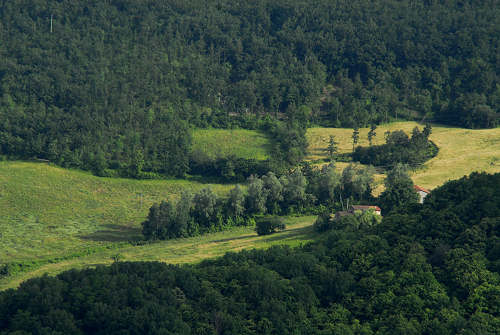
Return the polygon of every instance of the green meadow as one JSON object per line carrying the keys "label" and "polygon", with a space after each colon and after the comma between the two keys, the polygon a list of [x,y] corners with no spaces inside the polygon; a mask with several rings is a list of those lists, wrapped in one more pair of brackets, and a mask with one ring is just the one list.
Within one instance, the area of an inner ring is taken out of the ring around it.
{"label": "green meadow", "polygon": [[193,152],[197,153],[201,153],[212,159],[217,158],[222,158],[230,156],[234,156],[238,158],[243,158],[261,160],[269,159],[269,151],[270,143],[268,138],[262,133],[256,131],[241,129],[232,129],[228,130],[222,129],[198,129],[193,132]]}
{"label": "green meadow", "polygon": [[[50,164],[38,162],[1,161],[0,169],[0,264],[16,264],[13,274],[0,280],[0,289],[17,286],[23,280],[46,273],[55,274],[66,269],[87,267],[111,262],[118,257],[123,260],[153,260],[175,263],[197,262],[203,259],[222,255],[226,252],[250,248],[262,248],[281,243],[294,245],[311,241],[313,217],[288,218],[289,229],[276,235],[261,237],[257,236],[252,227],[239,227],[231,230],[192,238],[143,244],[140,224],[146,217],[151,204],[164,200],[176,200],[185,189],[195,192],[207,186],[222,196],[235,185],[205,183],[198,179],[140,180],[96,177],[85,171],[64,169]],[[204,150],[214,157],[233,155],[246,158],[267,159],[268,141],[266,137],[257,132],[242,130],[201,130],[195,132],[195,149]]]}
{"label": "green meadow", "polygon": [[313,215],[303,217],[291,217],[286,220],[287,226],[286,230],[272,235],[258,236],[251,227],[237,227],[230,230],[189,238],[155,242],[148,244],[135,246],[128,243],[123,243],[114,247],[104,248],[94,253],[65,259],[61,259],[39,265],[28,270],[0,280],[0,290],[16,287],[23,281],[36,276],[40,276],[45,274],[52,275],[74,268],[79,269],[93,267],[97,265],[109,264],[116,260],[125,261],[158,261],[174,264],[197,263],[205,259],[221,256],[228,252],[236,252],[244,249],[267,248],[274,245],[285,244],[292,246],[297,246],[312,241],[317,237],[312,228],[312,224],[315,219]]}
{"label": "green meadow", "polygon": [[187,180],[139,180],[97,177],[85,172],[64,169],[43,163],[17,162],[0,162],[0,260],[4,261],[18,261],[51,257],[60,257],[73,253],[80,253],[92,249],[128,241],[140,239],[140,224],[145,218],[151,205],[162,200],[177,198],[184,189],[195,191],[205,187],[210,187],[219,194],[227,192],[233,185],[206,184]]}

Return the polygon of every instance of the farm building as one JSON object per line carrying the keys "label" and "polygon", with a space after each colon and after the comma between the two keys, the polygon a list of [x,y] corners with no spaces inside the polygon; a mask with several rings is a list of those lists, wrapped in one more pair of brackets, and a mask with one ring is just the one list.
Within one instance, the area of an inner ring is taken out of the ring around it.
{"label": "farm building", "polygon": [[424,188],[417,185],[414,185],[414,189],[416,190],[419,195],[419,203],[423,203],[425,198],[430,192],[430,191]]}

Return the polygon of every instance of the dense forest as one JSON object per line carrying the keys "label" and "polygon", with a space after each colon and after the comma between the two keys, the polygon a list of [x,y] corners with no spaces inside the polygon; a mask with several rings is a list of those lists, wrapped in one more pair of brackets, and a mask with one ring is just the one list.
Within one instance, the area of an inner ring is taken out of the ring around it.
{"label": "dense forest", "polygon": [[312,123],[351,127],[402,119],[423,119],[473,128],[497,126],[500,118],[500,7],[497,0],[482,1],[340,0],[276,0],[242,1],[217,0],[135,1],[122,0],[92,1],[2,0],[0,6],[0,156],[48,159],[61,165],[88,169],[99,175],[121,175],[142,178],[157,174],[182,176],[189,171],[190,127],[231,127],[260,128],[260,120],[267,118],[283,120],[287,139],[275,145],[279,166],[300,159],[303,128]]}
{"label": "dense forest", "polygon": [[331,225],[316,242],[293,249],[284,246],[227,254],[221,258],[196,265],[176,266],[157,263],[115,263],[110,267],[99,266],[95,269],[67,271],[54,278],[47,276],[27,281],[16,290],[0,292],[0,333],[105,334],[407,334],[496,334],[500,328],[500,197],[500,175],[475,174],[449,182],[433,191],[424,203],[401,207],[385,216],[381,223],[365,225]]}

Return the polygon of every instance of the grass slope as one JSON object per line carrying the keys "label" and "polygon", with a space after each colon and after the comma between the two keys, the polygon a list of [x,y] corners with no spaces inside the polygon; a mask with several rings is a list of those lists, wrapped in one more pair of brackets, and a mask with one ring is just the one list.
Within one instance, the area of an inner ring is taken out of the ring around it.
{"label": "grass slope", "polygon": [[46,272],[52,274],[74,267],[80,267],[110,263],[113,255],[120,254],[126,260],[155,260],[176,263],[193,262],[243,248],[264,247],[278,243],[293,243],[306,240],[311,232],[303,228],[312,224],[315,218],[289,219],[290,223],[296,224],[288,231],[269,237],[258,237],[251,228],[241,228],[201,237],[134,246],[129,242],[141,239],[140,224],[145,218],[152,203],[177,198],[184,189],[198,190],[205,187],[210,187],[219,194],[225,194],[233,185],[206,184],[187,180],[138,180],[96,177],[85,172],[64,169],[42,163],[20,162],[0,162],[0,263],[20,262],[29,265],[28,270],[0,281],[0,289],[15,286],[21,281]]}
{"label": "grass slope", "polygon": [[196,263],[206,259],[221,256],[228,252],[233,252],[253,248],[265,248],[278,244],[284,244],[295,246],[312,241],[316,237],[312,227],[315,217],[311,216],[295,217],[287,219],[287,230],[267,236],[258,236],[251,227],[240,227],[230,230],[196,237],[157,242],[140,246],[126,245],[116,249],[105,250],[91,255],[45,264],[30,271],[19,274],[0,281],[0,290],[17,287],[23,281],[33,277],[45,274],[52,275],[74,268],[82,268],[91,267],[101,264],[110,264],[115,256],[119,255],[120,260],[127,261],[160,261],[174,264],[191,263]]}
{"label": "grass slope", "polygon": [[196,129],[193,134],[193,152],[202,153],[210,158],[227,157],[231,155],[241,158],[264,160],[269,158],[269,149],[270,145],[269,140],[263,133],[256,131],[240,129],[229,130],[221,129]]}
{"label": "grass slope", "polygon": [[0,261],[21,260],[63,256],[68,254],[115,243],[136,239],[140,237],[140,224],[144,219],[152,203],[175,198],[185,189],[199,190],[204,187],[210,187],[218,193],[227,192],[233,185],[215,185],[183,180],[155,180],[141,181],[128,179],[102,178],[96,177],[84,172],[63,169],[42,163],[18,162],[0,162],[0,229]]}
{"label": "grass slope", "polygon": [[[433,131],[430,138],[440,148],[437,156],[425,163],[423,167],[415,171],[412,176],[415,183],[424,187],[432,189],[449,180],[457,179],[474,171],[483,171],[491,173],[500,172],[500,128],[493,129],[477,130],[445,127],[433,124]],[[352,129],[324,128],[310,128],[307,133],[309,144],[309,154],[308,159],[326,158],[326,149],[330,135],[334,135],[339,147],[339,152],[352,152]],[[373,144],[385,144],[384,132],[401,129],[410,134],[412,129],[417,125],[422,130],[423,126],[413,122],[399,122],[380,126],[376,129],[377,135]],[[368,128],[362,128],[360,132],[359,145],[365,146],[369,145],[367,137]]]}

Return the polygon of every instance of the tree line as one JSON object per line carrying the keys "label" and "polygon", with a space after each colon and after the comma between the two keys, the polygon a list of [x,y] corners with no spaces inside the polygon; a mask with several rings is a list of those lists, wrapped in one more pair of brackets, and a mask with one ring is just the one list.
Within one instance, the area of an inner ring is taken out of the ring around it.
{"label": "tree line", "polygon": [[287,215],[301,213],[317,213],[322,211],[342,208],[355,201],[368,201],[372,199],[373,176],[374,168],[351,164],[339,174],[332,163],[321,169],[317,169],[306,164],[278,177],[274,172],[269,172],[261,177],[251,176],[248,180],[246,189],[238,185],[233,188],[226,197],[217,196],[209,187],[193,195],[189,192],[185,191],[177,202],[164,201],[151,207],[147,219],[142,224],[144,238],[149,239],[167,239],[191,236],[222,230],[239,225],[255,225],[255,218],[264,215]]}
{"label": "tree line", "polygon": [[[385,133],[386,144],[380,145],[366,147],[358,146],[354,149],[352,156],[353,160],[365,164],[369,164],[382,167],[390,168],[394,166],[398,163],[408,165],[414,168],[419,167],[428,160],[437,155],[438,148],[433,142],[429,140],[429,136],[432,132],[431,125],[426,125],[422,132],[418,127],[414,128],[410,138],[403,130],[399,130],[391,132],[389,131]],[[353,134],[353,146],[356,141],[356,128]]]}
{"label": "tree line", "polygon": [[500,326],[499,300],[500,296],[500,193],[500,174],[475,173],[459,180],[451,181],[432,191],[424,203],[401,207],[384,217],[380,224],[358,226],[340,225],[323,232],[320,239],[301,247],[274,246],[268,249],[243,251],[193,265],[171,265],[153,262],[116,262],[110,266],[98,266],[93,269],[67,271],[55,277],[44,276],[26,281],[19,288],[0,292],[0,333],[145,334],[443,334],[496,334]]}

